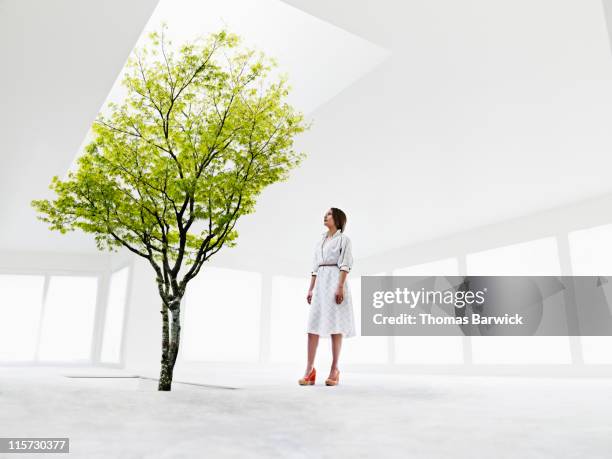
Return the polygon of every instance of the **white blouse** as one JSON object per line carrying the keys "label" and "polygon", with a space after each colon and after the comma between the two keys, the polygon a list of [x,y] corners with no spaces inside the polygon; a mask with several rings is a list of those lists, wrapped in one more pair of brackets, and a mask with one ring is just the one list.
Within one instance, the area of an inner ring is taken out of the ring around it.
{"label": "white blouse", "polygon": [[350,239],[339,229],[327,240],[327,231],[322,234],[322,236],[315,246],[311,275],[317,275],[320,264],[335,264],[343,271],[349,272],[353,265],[352,247]]}

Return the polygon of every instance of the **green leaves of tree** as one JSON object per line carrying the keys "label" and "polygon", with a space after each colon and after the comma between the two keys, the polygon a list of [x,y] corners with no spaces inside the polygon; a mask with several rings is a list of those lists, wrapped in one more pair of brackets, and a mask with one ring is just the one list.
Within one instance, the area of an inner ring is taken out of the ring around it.
{"label": "green leaves of tree", "polygon": [[[63,233],[77,229],[94,234],[99,250],[112,250],[123,246],[149,260],[163,289],[161,297],[182,295],[187,282],[197,274],[203,263],[224,246],[234,246],[237,236],[234,226],[240,217],[254,211],[257,197],[266,186],[288,178],[289,171],[301,162],[304,155],[293,150],[294,137],[307,128],[302,115],[286,102],[289,89],[285,78],[270,76],[275,63],[260,53],[240,47],[239,37],[225,30],[183,45],[175,52],[166,37],[166,27],[151,34],[149,44],[135,51],[129,59],[124,83],[128,95],[121,104],[110,104],[106,115],[100,114],[92,127],[95,137],[78,159],[76,172],[70,172],[65,180],[53,177],[50,187],[57,196],[52,200],[33,200],[32,205],[39,213],[38,219],[49,223],[49,228]],[[181,267],[187,271],[180,280]]]}

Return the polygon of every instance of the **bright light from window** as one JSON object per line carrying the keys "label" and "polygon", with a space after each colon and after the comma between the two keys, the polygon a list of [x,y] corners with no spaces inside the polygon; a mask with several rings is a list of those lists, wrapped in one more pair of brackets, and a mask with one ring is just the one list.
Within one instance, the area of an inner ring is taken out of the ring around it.
{"label": "bright light from window", "polygon": [[38,337],[39,324],[44,281],[44,276],[18,275],[0,275],[0,361],[30,361],[34,359]]}
{"label": "bright light from window", "polygon": [[[467,270],[469,275],[528,276],[560,276],[561,271],[556,240],[553,236],[485,251],[467,255]],[[509,336],[493,337],[473,336],[472,341],[473,363],[490,364],[567,364],[571,363],[570,341],[568,336]],[[544,317],[547,315],[544,308]]]}
{"label": "bright light from window", "polygon": [[449,258],[445,259],[425,263],[406,267],[394,270],[392,275],[399,276],[457,276],[459,271],[457,258]]}
{"label": "bright light from window", "polygon": [[[389,338],[386,336],[360,336],[361,324],[361,277],[356,278],[351,278],[346,281],[350,284],[354,313],[356,332],[356,336],[343,342],[341,353],[341,360],[347,363],[358,363],[362,364],[375,363],[388,363],[388,358]],[[376,275],[384,275],[384,273],[373,274]]]}
{"label": "bright light from window", "polygon": [[[568,233],[573,274],[583,276],[612,276],[612,225],[605,225]],[[608,336],[581,336],[583,359],[586,364],[612,364],[612,337]],[[603,288],[609,290],[605,293],[612,293],[611,288],[606,284]]]}
{"label": "bright light from window", "polygon": [[574,275],[587,276],[612,276],[612,225],[604,225],[588,229],[570,232],[568,235],[571,256],[572,270]]}
{"label": "bright light from window", "polygon": [[89,360],[91,356],[91,348],[93,333],[98,279],[94,277],[68,276],[51,276],[47,293],[42,322],[42,331],[39,349],[39,356],[41,360],[52,361],[70,361]]}
{"label": "bright light from window", "polygon": [[[463,336],[395,336],[394,340],[395,348],[395,362],[402,364],[456,364],[463,363]],[[394,270],[392,275],[399,276],[458,276],[458,261],[455,257],[435,261]]]}
{"label": "bright light from window", "polygon": [[[270,361],[275,362],[306,362],[307,334],[306,330],[309,307],[306,298],[310,279],[284,276],[272,276],[272,294],[270,336]],[[321,340],[319,345],[320,349],[325,342]]]}
{"label": "bright light from window", "polygon": [[540,239],[469,254],[466,259],[469,275],[519,276],[561,276],[561,271],[556,240],[553,236]]}
{"label": "bright light from window", "polygon": [[129,267],[125,267],[111,274],[107,305],[105,315],[103,338],[100,358],[102,362],[113,363],[119,363],[121,358],[121,349],[124,321]]}
{"label": "bright light from window", "polygon": [[203,361],[258,361],[259,355],[261,292],[262,274],[208,266],[188,285],[185,300],[185,319],[182,326],[184,332],[179,355],[182,360]]}

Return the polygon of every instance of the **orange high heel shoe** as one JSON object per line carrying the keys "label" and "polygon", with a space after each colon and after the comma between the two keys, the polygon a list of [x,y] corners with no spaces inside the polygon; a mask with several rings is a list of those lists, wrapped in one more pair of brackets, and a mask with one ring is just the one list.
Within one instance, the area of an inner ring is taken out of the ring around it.
{"label": "orange high heel shoe", "polygon": [[299,385],[314,385],[315,383],[316,375],[316,371],[314,367],[313,367],[310,373],[304,378],[300,378],[298,381]]}
{"label": "orange high heel shoe", "polygon": [[339,370],[336,370],[336,377],[334,378],[327,378],[325,382],[326,385],[329,386],[334,386],[338,385],[339,381],[339,374],[340,374]]}

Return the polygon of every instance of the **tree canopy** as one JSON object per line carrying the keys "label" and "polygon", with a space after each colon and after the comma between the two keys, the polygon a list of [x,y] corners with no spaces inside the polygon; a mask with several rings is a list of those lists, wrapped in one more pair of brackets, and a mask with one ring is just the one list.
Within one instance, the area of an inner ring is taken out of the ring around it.
{"label": "tree canopy", "polygon": [[163,29],[149,35],[149,43],[130,55],[123,83],[128,93],[122,103],[111,103],[93,124],[94,137],[77,161],[77,167],[63,179],[53,176],[50,187],[57,196],[53,199],[32,200],[32,205],[41,214],[37,217],[62,233],[77,229],[94,234],[99,250],[116,250],[122,246],[148,260],[155,270],[162,298],[166,302],[183,295],[188,281],[197,275],[204,262],[225,246],[235,246],[237,235],[235,225],[240,216],[254,212],[257,197],[266,185],[287,179],[289,171],[300,163],[304,156],[293,149],[294,136],[307,128],[302,115],[286,102],[289,89],[286,77],[271,75],[276,63],[259,52],[241,47],[239,37],[224,30],[185,44],[173,51]]}

